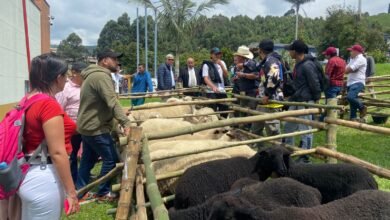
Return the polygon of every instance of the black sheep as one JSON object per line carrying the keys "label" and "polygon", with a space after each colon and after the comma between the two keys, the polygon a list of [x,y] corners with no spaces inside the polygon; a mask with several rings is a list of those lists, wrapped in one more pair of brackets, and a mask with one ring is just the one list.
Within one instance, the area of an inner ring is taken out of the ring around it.
{"label": "black sheep", "polygon": [[175,209],[183,209],[203,203],[214,195],[228,191],[233,183],[240,178],[252,176],[258,180],[258,175],[253,171],[258,159],[258,154],[255,154],[252,158],[237,157],[212,161],[196,165],[187,169],[177,182],[175,190],[175,196],[174,205]]}
{"label": "black sheep", "polygon": [[390,219],[390,193],[377,190],[363,190],[349,196],[329,203],[308,208],[296,207],[282,207],[271,211],[265,210],[261,207],[254,205],[242,198],[227,196],[217,201],[215,201],[211,209],[209,220],[223,220],[227,219],[232,220],[284,220],[288,219],[311,220],[331,220],[335,219],[346,220],[386,220]]}
{"label": "black sheep", "polygon": [[239,190],[245,187],[248,187],[250,185],[259,183],[259,180],[257,180],[247,177],[239,179],[232,184],[230,188],[230,191],[237,190]]}
{"label": "black sheep", "polygon": [[374,189],[378,189],[378,186],[373,176],[366,170],[360,167],[350,164],[308,164],[294,163],[290,157],[291,152],[286,149],[287,148],[276,146],[278,147],[272,147],[259,152],[259,159],[255,169],[258,174],[261,181],[263,181],[275,173],[279,176],[284,176],[292,178],[310,186],[317,188],[322,193],[322,203],[325,203],[348,196],[360,190]]}
{"label": "black sheep", "polygon": [[223,200],[224,197],[233,197],[242,198],[257,206],[262,207],[262,209],[270,211],[282,207],[312,207],[321,204],[321,195],[317,189],[311,187],[289,178],[279,178],[267,180],[264,183],[258,182],[237,190],[233,190],[223,193],[214,196],[202,204],[182,210],[170,211],[169,214],[170,219],[175,220],[199,220],[206,219],[210,213],[212,205],[215,201]]}

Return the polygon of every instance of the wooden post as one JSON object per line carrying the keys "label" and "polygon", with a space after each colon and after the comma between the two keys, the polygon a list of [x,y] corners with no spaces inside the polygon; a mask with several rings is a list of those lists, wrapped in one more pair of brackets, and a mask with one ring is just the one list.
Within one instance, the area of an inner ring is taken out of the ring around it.
{"label": "wooden post", "polygon": [[120,197],[118,203],[118,207],[116,215],[116,220],[127,220],[130,210],[130,202],[132,201],[132,197],[134,189],[135,176],[137,167],[137,163],[139,158],[139,154],[141,146],[142,127],[131,127],[130,133],[128,137],[128,145],[126,149],[125,148],[126,161],[124,161],[124,169],[121,186]]}
{"label": "wooden post", "polygon": [[144,204],[145,204],[144,189],[143,182],[143,177],[141,169],[141,167],[139,167],[137,168],[136,185],[136,196],[137,210],[136,214],[137,216],[137,220],[147,220],[147,216],[146,207],[141,205]]}
{"label": "wooden post", "polygon": [[[239,99],[239,103],[240,107],[245,108],[244,103],[244,99]],[[243,112],[239,112],[239,117],[245,117],[245,114]],[[240,92],[240,95],[245,97],[245,92]],[[243,126],[245,125],[241,124],[239,126],[240,129],[242,129],[245,127]]]}
{"label": "wooden post", "polygon": [[[335,151],[337,151],[337,125],[335,124],[329,124],[326,133],[327,142],[325,146],[329,149]],[[329,109],[328,108],[326,117],[329,118],[333,119],[337,119],[337,116],[338,114],[336,109]],[[337,103],[337,99],[333,98],[329,99],[327,99],[327,104],[332,105],[336,105]],[[326,163],[337,163],[337,160],[334,158],[327,158],[326,161]]]}
{"label": "wooden post", "polygon": [[155,174],[152,168],[148,144],[148,139],[146,135],[143,139],[142,153],[142,159],[144,163],[147,185],[146,184],[147,194],[152,207],[154,219],[159,220],[169,220],[168,212],[165,206],[161,197],[160,191],[159,191]]}

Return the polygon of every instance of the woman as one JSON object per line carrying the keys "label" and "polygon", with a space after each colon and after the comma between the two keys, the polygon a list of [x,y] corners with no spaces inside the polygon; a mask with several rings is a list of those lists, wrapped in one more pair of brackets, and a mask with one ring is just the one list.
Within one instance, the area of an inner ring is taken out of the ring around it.
{"label": "woman", "polygon": [[32,61],[30,74],[31,92],[26,96],[29,98],[41,93],[48,95],[47,99],[41,100],[34,103],[27,111],[25,115],[25,126],[23,138],[24,145],[23,150],[27,157],[33,153],[44,140],[47,144],[49,156],[46,166],[41,166],[41,164],[31,165],[24,180],[21,185],[18,192],[22,202],[22,220],[49,219],[60,219],[62,209],[65,200],[70,206],[66,214],[71,214],[79,211],[79,206],[76,191],[71,176],[68,156],[71,152],[72,148],[70,142],[71,135],[75,132],[76,126],[74,122],[64,113],[61,107],[54,98],[55,94],[63,90],[67,77],[67,64],[53,54],[48,53],[35,57]]}
{"label": "woman", "polygon": [[[77,118],[80,102],[80,88],[83,80],[80,74],[82,70],[86,68],[88,64],[81,62],[77,62],[72,65],[71,70],[70,80],[66,83],[63,91],[56,94],[56,98],[59,103],[68,116],[72,119],[75,124],[77,122]],[[72,148],[72,152],[70,156],[70,165],[73,182],[76,183],[77,179],[78,170],[77,159],[77,154],[80,148],[82,140],[80,134],[74,134],[71,139]]]}

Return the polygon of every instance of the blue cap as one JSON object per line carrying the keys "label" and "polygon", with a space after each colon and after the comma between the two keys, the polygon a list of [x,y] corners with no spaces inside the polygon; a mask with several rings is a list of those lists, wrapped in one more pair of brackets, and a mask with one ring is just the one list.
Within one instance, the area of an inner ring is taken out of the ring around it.
{"label": "blue cap", "polygon": [[211,49],[210,54],[220,54],[223,52],[217,47],[215,47]]}

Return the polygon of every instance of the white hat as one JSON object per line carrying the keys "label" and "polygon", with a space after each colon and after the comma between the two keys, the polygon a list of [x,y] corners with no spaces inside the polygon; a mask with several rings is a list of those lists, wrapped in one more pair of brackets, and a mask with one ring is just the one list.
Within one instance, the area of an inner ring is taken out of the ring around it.
{"label": "white hat", "polygon": [[234,53],[234,55],[244,57],[249,59],[253,59],[254,56],[252,52],[250,52],[249,48],[246,46],[240,46],[237,51],[238,52]]}

